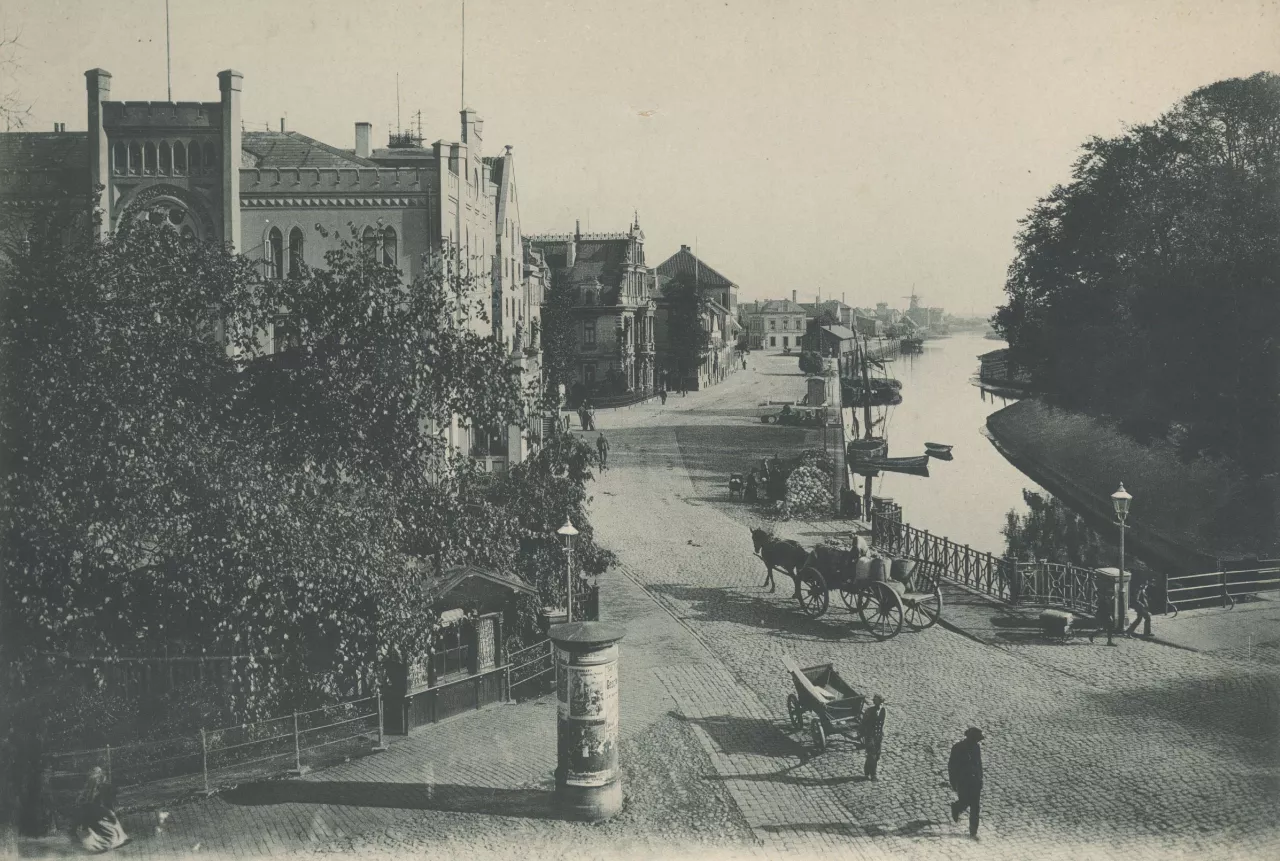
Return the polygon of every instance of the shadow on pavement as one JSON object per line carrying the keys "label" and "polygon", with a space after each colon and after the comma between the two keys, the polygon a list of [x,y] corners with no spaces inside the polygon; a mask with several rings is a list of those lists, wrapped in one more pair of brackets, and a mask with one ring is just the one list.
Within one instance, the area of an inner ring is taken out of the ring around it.
{"label": "shadow on pavement", "polygon": [[[841,611],[830,612],[816,620],[802,615],[798,603],[791,601],[790,606],[771,603],[758,597],[747,596],[726,588],[663,584],[655,584],[647,587],[651,593],[689,604],[694,614],[690,621],[723,621],[780,633],[788,639],[802,638],[828,641],[849,640],[851,622],[856,625],[856,619]],[[779,594],[785,596],[792,588],[792,580],[785,575],[775,574]],[[771,594],[761,591],[760,596]]]}
{"label": "shadow on pavement", "polygon": [[740,780],[783,784],[817,788],[827,788],[855,783],[870,782],[864,775],[852,775],[840,777],[820,778],[795,776],[788,773],[791,769],[786,769],[781,771],[760,774],[718,775],[706,775],[703,779],[723,782]]}
{"label": "shadow on pavement", "polygon": [[554,808],[554,792],[537,789],[502,789],[444,784],[337,781],[281,781],[249,785],[223,794],[228,803],[244,806],[263,806],[289,803],[424,810],[543,819],[561,818]]}
{"label": "shadow on pavement", "polygon": [[1122,718],[1155,720],[1179,723],[1207,738],[1234,735],[1264,742],[1267,749],[1256,752],[1271,763],[1280,759],[1280,682],[1274,674],[1251,674],[1235,678],[1184,679],[1150,687],[1134,687],[1123,690],[1094,692],[1090,695],[1095,706],[1088,711]]}
{"label": "shadow on pavement", "polygon": [[670,715],[684,722],[697,725],[704,730],[720,750],[729,755],[738,754],[790,758],[795,757],[808,758],[806,749],[784,733],[778,722],[757,718],[720,715],[703,718],[692,718],[676,711],[670,711]]}

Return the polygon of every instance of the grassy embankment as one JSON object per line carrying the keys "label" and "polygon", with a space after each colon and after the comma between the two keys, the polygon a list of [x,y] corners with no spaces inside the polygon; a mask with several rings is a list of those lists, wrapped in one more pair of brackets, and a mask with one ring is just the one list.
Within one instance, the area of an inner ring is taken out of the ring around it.
{"label": "grassy embankment", "polygon": [[1210,571],[1216,557],[1248,555],[1274,556],[1280,549],[1280,530],[1275,526],[1275,482],[1263,493],[1228,461],[1204,458],[1185,462],[1169,444],[1144,445],[1118,432],[1104,420],[1027,399],[990,415],[987,428],[998,448],[1024,472],[1083,515],[1093,528],[1114,530],[1110,498],[1121,480],[1134,497],[1129,522],[1136,552],[1144,561],[1181,571]]}

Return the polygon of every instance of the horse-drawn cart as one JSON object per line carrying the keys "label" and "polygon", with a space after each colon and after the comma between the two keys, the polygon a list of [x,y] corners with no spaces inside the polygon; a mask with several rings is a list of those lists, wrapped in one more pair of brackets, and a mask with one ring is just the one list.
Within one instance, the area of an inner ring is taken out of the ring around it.
{"label": "horse-drawn cart", "polygon": [[831,590],[838,591],[846,610],[856,614],[876,639],[883,640],[896,636],[905,624],[913,630],[922,630],[935,625],[942,612],[942,600],[938,583],[925,579],[922,567],[911,560],[893,559],[886,565],[885,559],[861,556],[855,540],[848,549],[822,545],[813,548],[798,572],[799,601],[804,612],[815,618],[824,614],[829,607]]}
{"label": "horse-drawn cart", "polygon": [[805,714],[812,714],[808,721],[808,729],[815,748],[820,752],[825,750],[831,737],[835,735],[853,736],[857,747],[862,747],[860,725],[867,698],[856,691],[843,680],[829,663],[803,669],[785,655],[782,661],[791,673],[795,691],[787,696],[787,710],[792,725],[797,729],[805,728]]}

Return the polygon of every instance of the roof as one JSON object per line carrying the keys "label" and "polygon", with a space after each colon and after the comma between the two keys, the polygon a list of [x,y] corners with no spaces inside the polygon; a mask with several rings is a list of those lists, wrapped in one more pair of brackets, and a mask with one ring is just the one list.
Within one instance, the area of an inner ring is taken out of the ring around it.
{"label": "roof", "polygon": [[0,134],[0,169],[13,170],[46,170],[84,167],[87,174],[87,147],[88,135],[84,132],[12,132]]}
{"label": "roof", "polygon": [[846,327],[838,325],[825,325],[820,327],[823,330],[830,333],[841,340],[852,340],[857,338],[856,334]]}
{"label": "roof", "polygon": [[656,268],[659,273],[672,278],[684,275],[696,277],[698,286],[717,287],[728,287],[735,286],[733,282],[702,261],[689,251],[687,246],[682,246],[681,250],[670,257]]}
{"label": "roof", "polygon": [[785,313],[789,314],[808,313],[804,307],[800,304],[787,299],[779,300],[768,300],[757,303],[754,313],[761,314],[774,314]]}
{"label": "roof", "polygon": [[380,166],[374,160],[358,157],[351,151],[336,148],[295,131],[280,132],[272,131],[255,132],[247,131],[242,134],[242,168],[374,168]]}
{"label": "roof", "polygon": [[468,580],[475,578],[517,592],[536,597],[538,591],[516,576],[471,565],[464,565],[446,570],[429,584],[427,591],[432,602],[437,601]]}
{"label": "roof", "polygon": [[979,355],[978,359],[983,360],[1001,358],[1006,357],[1008,350],[1007,348],[1002,348]]}

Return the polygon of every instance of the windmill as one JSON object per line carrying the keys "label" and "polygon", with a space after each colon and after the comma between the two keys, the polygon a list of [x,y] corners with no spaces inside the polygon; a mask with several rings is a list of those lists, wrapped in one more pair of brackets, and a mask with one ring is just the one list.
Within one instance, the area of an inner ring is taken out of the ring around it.
{"label": "windmill", "polygon": [[917,310],[919,307],[919,301],[925,297],[915,294],[913,286],[913,291],[911,295],[901,297],[910,299],[910,310]]}

